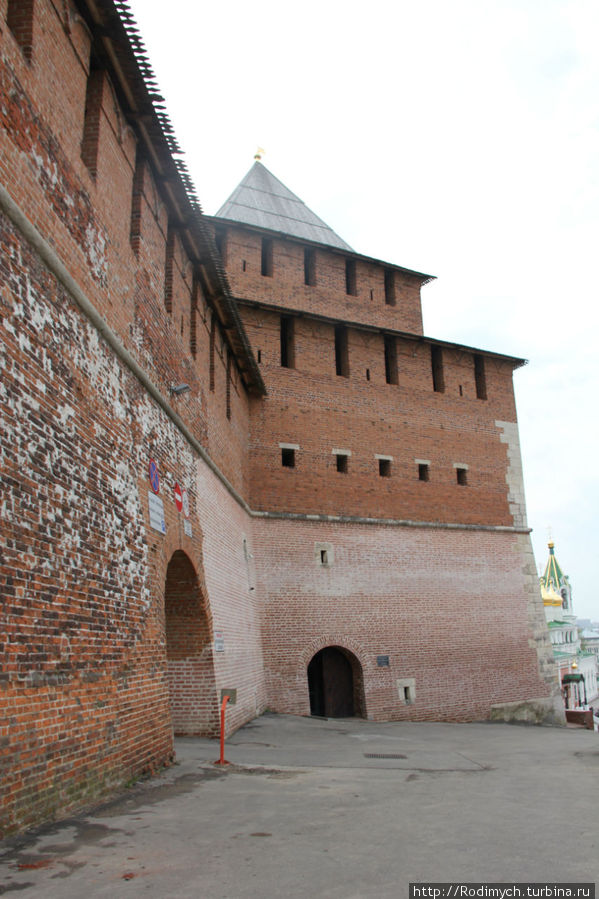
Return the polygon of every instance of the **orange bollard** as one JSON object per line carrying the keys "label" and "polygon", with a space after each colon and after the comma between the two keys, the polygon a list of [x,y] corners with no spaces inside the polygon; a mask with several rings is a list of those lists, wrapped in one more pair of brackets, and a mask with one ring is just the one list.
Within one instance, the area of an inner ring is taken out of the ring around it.
{"label": "orange bollard", "polygon": [[216,764],[225,765],[231,764],[224,759],[225,724],[225,717],[226,705],[229,700],[229,695],[225,695],[222,700],[221,709],[220,736],[220,759],[214,763]]}

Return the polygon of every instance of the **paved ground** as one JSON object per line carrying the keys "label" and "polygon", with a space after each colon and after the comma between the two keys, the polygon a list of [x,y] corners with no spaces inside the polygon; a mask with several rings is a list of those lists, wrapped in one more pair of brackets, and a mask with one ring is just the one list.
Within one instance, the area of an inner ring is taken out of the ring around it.
{"label": "paved ground", "polygon": [[157,778],[136,786],[94,812],[43,829],[19,841],[0,843],[0,893],[63,899],[146,897],[165,899],[244,899],[248,897],[326,897],[332,899],[384,899],[407,896],[409,881],[593,882],[599,879],[599,734],[572,728],[541,728],[495,724],[379,724],[355,719],[327,720],[265,715],[238,731],[227,744],[226,757],[233,764],[225,771],[213,767],[219,744],[198,738],[177,741],[178,764]]}

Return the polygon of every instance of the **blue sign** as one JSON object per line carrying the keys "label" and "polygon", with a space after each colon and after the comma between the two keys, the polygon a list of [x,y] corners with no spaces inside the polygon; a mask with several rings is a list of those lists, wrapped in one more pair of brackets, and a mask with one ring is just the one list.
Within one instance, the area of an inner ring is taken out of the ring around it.
{"label": "blue sign", "polygon": [[152,489],[154,493],[158,494],[160,490],[160,482],[158,468],[157,464],[154,460],[150,460],[149,467],[149,478]]}

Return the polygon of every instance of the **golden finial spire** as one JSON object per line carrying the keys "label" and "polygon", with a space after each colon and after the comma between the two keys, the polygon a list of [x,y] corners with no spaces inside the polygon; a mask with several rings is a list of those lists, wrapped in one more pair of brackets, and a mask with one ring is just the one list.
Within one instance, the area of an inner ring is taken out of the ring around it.
{"label": "golden finial spire", "polygon": [[263,147],[258,147],[255,154],[254,155],[254,160],[256,161],[260,161],[265,153],[266,152]]}

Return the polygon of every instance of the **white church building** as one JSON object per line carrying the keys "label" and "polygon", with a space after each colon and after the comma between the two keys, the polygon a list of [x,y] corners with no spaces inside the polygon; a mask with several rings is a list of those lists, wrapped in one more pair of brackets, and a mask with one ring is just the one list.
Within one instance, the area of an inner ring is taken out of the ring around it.
{"label": "white church building", "polygon": [[541,592],[554,654],[556,677],[561,688],[566,710],[587,709],[598,696],[598,659],[595,653],[582,648],[581,637],[572,605],[572,592],[568,577],[564,575],[555,555],[554,542],[549,542],[549,557],[543,574],[540,579]]}

